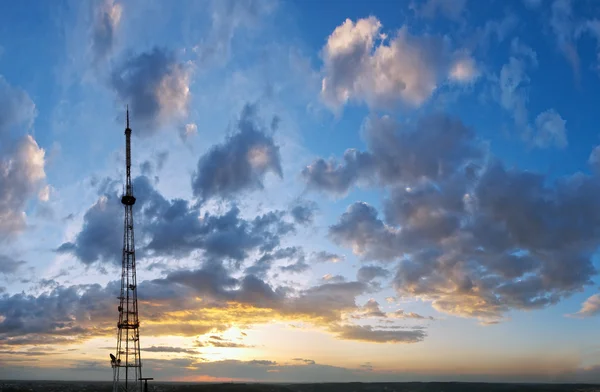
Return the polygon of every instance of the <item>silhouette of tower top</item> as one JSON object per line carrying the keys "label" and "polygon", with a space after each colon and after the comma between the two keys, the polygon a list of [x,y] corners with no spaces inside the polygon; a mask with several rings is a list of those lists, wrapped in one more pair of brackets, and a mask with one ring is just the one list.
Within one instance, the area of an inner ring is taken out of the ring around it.
{"label": "silhouette of tower top", "polygon": [[113,392],[142,392],[142,365],[140,353],[139,330],[139,320],[137,294],[137,285],[135,255],[133,215],[133,206],[136,200],[134,196],[131,181],[131,130],[129,126],[129,112],[127,107],[127,120],[125,132],[126,140],[126,182],[125,191],[121,198],[125,211],[124,218],[124,233],[122,255],[122,262],[121,285],[118,310],[119,313],[116,356],[111,353],[110,355],[113,372]]}

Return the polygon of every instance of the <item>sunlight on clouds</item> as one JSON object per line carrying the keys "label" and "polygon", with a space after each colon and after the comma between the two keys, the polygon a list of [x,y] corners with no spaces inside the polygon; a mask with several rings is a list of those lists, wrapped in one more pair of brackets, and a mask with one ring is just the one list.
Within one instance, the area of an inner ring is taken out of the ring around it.
{"label": "sunlight on clouds", "polygon": [[254,147],[248,151],[247,155],[249,163],[255,168],[260,170],[264,170],[270,163],[271,159],[268,146],[259,145],[259,146]]}
{"label": "sunlight on clouds", "polygon": [[476,67],[474,60],[470,57],[466,58],[456,62],[451,68],[449,75],[451,79],[460,82],[471,82],[479,76],[479,72]]}
{"label": "sunlight on clouds", "polygon": [[[177,66],[171,66],[171,71],[165,75],[156,88],[156,96],[160,106],[160,115],[163,117],[183,117],[187,115],[188,107],[191,95],[189,86],[190,82],[190,69]],[[189,130],[186,125],[186,132]]]}

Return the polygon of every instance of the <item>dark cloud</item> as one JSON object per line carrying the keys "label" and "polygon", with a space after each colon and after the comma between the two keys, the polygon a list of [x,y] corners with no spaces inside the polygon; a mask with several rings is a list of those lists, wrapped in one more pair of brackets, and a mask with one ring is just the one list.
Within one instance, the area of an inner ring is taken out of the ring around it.
{"label": "dark cloud", "polygon": [[[354,299],[369,289],[362,282],[326,283],[303,290],[295,290],[286,286],[274,287],[251,274],[234,278],[221,262],[206,261],[200,269],[172,271],[163,278],[138,283],[140,304],[153,304],[140,307],[145,333],[152,335],[168,333],[172,335],[194,336],[223,331],[234,325],[247,325],[268,323],[275,319],[303,320],[320,327],[342,338],[358,339],[356,333],[341,325],[344,314],[359,311]],[[37,345],[50,345],[80,342],[92,337],[114,335],[114,320],[117,315],[115,299],[119,291],[119,282],[115,281],[104,287],[97,285],[55,286],[40,295],[4,294],[0,296],[0,339],[5,346]],[[367,332],[360,332],[360,340],[387,341],[401,341],[369,327]],[[244,348],[242,343],[227,341],[214,334],[203,344],[215,347]],[[174,352],[171,348],[151,347],[149,351]]]}
{"label": "dark cloud", "polygon": [[369,282],[377,278],[384,278],[390,275],[389,271],[379,266],[370,265],[368,266],[363,266],[358,270],[357,275],[357,280],[363,282]]}
{"label": "dark cloud", "polygon": [[290,212],[296,223],[303,225],[311,224],[313,221],[315,211],[319,208],[315,202],[303,200],[298,202],[291,210]]}
{"label": "dark cloud", "polygon": [[331,262],[336,263],[340,261],[344,260],[344,256],[324,251],[318,251],[320,252],[313,253],[312,258],[315,262]]}
{"label": "dark cloud", "polygon": [[141,348],[142,351],[152,352],[167,353],[174,353],[195,354],[193,355],[198,354],[197,350],[181,348],[180,347],[160,346],[149,346],[151,347]]}
{"label": "dark cloud", "polygon": [[7,350],[0,350],[0,355],[9,355],[30,356],[40,356],[52,354],[52,352],[46,351],[27,351]]}
{"label": "dark cloud", "polygon": [[376,330],[369,326],[348,325],[344,325],[336,328],[334,328],[340,338],[349,340],[364,341],[379,343],[413,343],[421,341],[427,336],[423,330]]}
{"label": "dark cloud", "polygon": [[22,260],[17,260],[8,256],[0,254],[0,274],[4,274],[7,275],[16,273],[19,268],[26,263]]}
{"label": "dark cloud", "polygon": [[362,312],[362,317],[381,317],[383,318],[387,316],[386,313],[381,310],[379,304],[376,300],[372,299],[370,299],[363,307],[361,310]]}
{"label": "dark cloud", "polygon": [[132,121],[133,135],[148,136],[153,134],[163,125],[170,120],[186,116],[190,97],[189,86],[190,71],[185,64],[178,63],[173,53],[167,50],[159,48],[155,48],[150,51],[135,55],[127,59],[114,70],[111,76],[111,85],[121,101],[129,103]]}
{"label": "dark cloud", "polygon": [[[473,162],[473,158],[484,155],[459,142],[448,145],[437,168],[447,168],[434,173],[424,161],[412,160],[412,166],[397,165],[398,186],[392,188],[384,204],[384,217],[380,218],[373,207],[365,203],[353,203],[328,232],[333,242],[351,249],[364,261],[399,262],[393,283],[399,295],[431,301],[436,310],[468,317],[478,317],[487,322],[498,319],[510,309],[536,309],[552,305],[591,284],[591,278],[596,272],[590,258],[599,245],[600,202],[593,197],[600,189],[600,179],[597,174],[587,175],[580,173],[550,181],[544,175],[507,168],[500,162],[490,159],[485,164]],[[381,165],[370,168],[381,178]],[[459,130],[457,125],[447,121],[446,126]],[[387,164],[404,158],[386,158]],[[419,151],[420,141],[415,141],[415,151]],[[391,179],[380,184],[394,184]]]}
{"label": "dark cloud", "polygon": [[280,267],[280,270],[284,272],[301,273],[306,271],[310,269],[310,265],[306,263],[305,258],[302,254],[295,263]]}
{"label": "dark cloud", "polygon": [[198,162],[197,171],[193,174],[192,185],[194,195],[204,200],[213,197],[231,197],[244,190],[263,189],[263,177],[268,171],[282,177],[279,147],[275,145],[271,136],[267,135],[257,123],[255,106],[247,105],[243,109],[237,125],[238,132],[228,137],[224,143],[213,147]]}
{"label": "dark cloud", "polygon": [[244,344],[230,341],[223,341],[222,339],[216,340],[215,341],[214,339],[207,342],[197,342],[196,345],[198,347],[205,347],[207,346],[219,348],[251,348],[255,346],[253,346]]}
{"label": "dark cloud", "polygon": [[386,116],[380,118],[372,117],[367,121],[364,132],[368,148],[367,153],[348,148],[344,154],[343,163],[339,163],[334,159],[326,160],[319,158],[302,170],[302,174],[309,188],[328,192],[334,194],[344,194],[356,183],[371,185],[409,185],[425,180],[437,181],[452,175],[459,168],[480,157],[482,153],[474,144],[474,133],[458,120],[442,115],[421,118],[414,126],[403,125]]}
{"label": "dark cloud", "polygon": [[120,202],[120,198],[115,194],[107,194],[100,197],[96,203],[84,214],[84,220],[82,229],[77,235],[73,242],[66,242],[59,246],[57,250],[60,253],[72,253],[83,263],[89,265],[99,260],[103,262],[115,264],[120,264],[122,255],[122,249],[123,234],[118,228],[122,227],[122,222],[124,214],[123,208]]}
{"label": "dark cloud", "polygon": [[395,232],[382,221],[378,219],[376,209],[364,202],[358,202],[353,204],[343,213],[338,222],[330,227],[329,234],[332,240],[338,244],[351,248],[365,260],[392,261],[401,255],[400,250],[401,244],[398,244]]}
{"label": "dark cloud", "polygon": [[327,274],[323,276],[322,279],[324,282],[335,283],[339,283],[346,282],[346,278],[344,276],[340,275],[335,275]]}
{"label": "dark cloud", "polygon": [[0,340],[4,345],[41,344],[50,344],[76,340],[78,338],[90,337],[94,333],[102,333],[102,327],[109,319],[113,321],[115,313],[112,299],[118,294],[118,286],[114,284],[104,288],[98,285],[82,285],[66,287],[61,286],[38,296],[27,295],[23,293],[11,295],[5,294],[0,297],[0,314],[2,318],[0,325]]}
{"label": "dark cloud", "polygon": [[245,273],[254,275],[261,278],[265,277],[267,272],[271,269],[273,263],[279,260],[284,259],[289,259],[301,255],[302,252],[300,248],[296,247],[288,247],[286,248],[279,249],[272,253],[268,253],[262,256],[253,264],[245,269]]}
{"label": "dark cloud", "polygon": [[294,361],[302,362],[308,365],[314,365],[315,363],[315,361],[311,359],[295,358],[291,359]]}
{"label": "dark cloud", "polygon": [[[284,220],[285,211],[272,211],[248,220],[240,218],[240,210],[235,206],[222,215],[201,214],[198,208],[181,199],[167,200],[155,190],[147,177],[141,176],[134,179],[133,186],[137,200],[134,211],[138,257],[151,256],[169,256],[184,257],[197,250],[202,251],[206,257],[228,258],[241,261],[245,259],[250,251],[272,252],[279,246],[280,238],[294,231],[293,225]],[[111,185],[102,189],[107,192],[85,213],[83,227],[73,241],[62,244],[56,251],[73,253],[84,263],[89,265],[97,261],[119,264],[121,259],[122,233],[115,228],[122,227],[123,208],[114,185],[110,181]]]}

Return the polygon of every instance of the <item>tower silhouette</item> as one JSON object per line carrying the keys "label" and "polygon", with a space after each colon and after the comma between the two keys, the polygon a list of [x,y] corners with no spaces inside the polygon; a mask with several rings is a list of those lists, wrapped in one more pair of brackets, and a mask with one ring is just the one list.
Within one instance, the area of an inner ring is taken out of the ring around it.
{"label": "tower silhouette", "polygon": [[113,392],[142,392],[142,366],[140,354],[139,325],[134,238],[133,209],[136,200],[133,194],[130,171],[131,165],[131,130],[129,126],[129,112],[127,107],[127,125],[125,130],[126,142],[126,178],[125,191],[121,198],[121,202],[125,208],[121,284],[118,309],[119,314],[116,356],[110,354],[113,373]]}

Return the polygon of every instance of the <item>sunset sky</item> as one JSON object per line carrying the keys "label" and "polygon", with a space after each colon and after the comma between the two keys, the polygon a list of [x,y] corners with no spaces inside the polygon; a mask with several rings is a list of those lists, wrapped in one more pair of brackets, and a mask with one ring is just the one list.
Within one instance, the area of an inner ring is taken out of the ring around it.
{"label": "sunset sky", "polygon": [[401,0],[391,1],[162,0],[42,1],[0,1],[0,379],[53,379],[112,380],[109,355],[115,348],[124,211],[119,199],[124,182],[125,106],[130,105],[132,136],[134,208],[143,375],[170,381],[403,381],[420,380],[545,381],[600,381],[598,248],[600,239],[600,6],[595,0]]}

